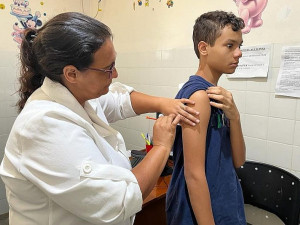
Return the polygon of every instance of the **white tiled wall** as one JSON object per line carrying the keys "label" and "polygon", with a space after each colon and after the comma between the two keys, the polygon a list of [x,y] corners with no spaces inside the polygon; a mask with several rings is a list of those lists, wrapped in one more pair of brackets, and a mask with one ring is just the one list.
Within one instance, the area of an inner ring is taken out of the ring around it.
{"label": "white tiled wall", "polygon": [[[247,150],[247,159],[268,163],[278,166],[287,170],[300,177],[300,99],[275,95],[275,86],[278,75],[280,64],[282,44],[272,44],[269,72],[267,78],[235,79],[228,79],[225,75],[221,77],[219,84],[232,92],[237,106],[241,115],[242,124]],[[188,77],[196,72],[198,65],[198,60],[192,48],[186,49],[161,50],[150,52],[128,53],[118,53],[117,65],[119,76],[116,80],[125,83],[134,87],[138,90],[148,94],[174,98],[178,90],[178,84],[186,81]],[[146,120],[144,115],[125,121],[118,122],[112,125],[119,130],[124,136],[128,149],[144,149],[144,142],[140,133],[152,132],[153,121]]]}
{"label": "white tiled wall", "polygon": [[[1,51],[0,54],[0,105],[0,158],[2,161],[5,146],[9,132],[16,117],[17,113],[15,106],[18,97],[15,93],[16,91],[16,78],[17,76],[16,71],[18,71],[17,57],[19,57],[15,51]],[[8,207],[5,195],[5,191],[4,184],[0,178],[0,215],[8,211]]]}

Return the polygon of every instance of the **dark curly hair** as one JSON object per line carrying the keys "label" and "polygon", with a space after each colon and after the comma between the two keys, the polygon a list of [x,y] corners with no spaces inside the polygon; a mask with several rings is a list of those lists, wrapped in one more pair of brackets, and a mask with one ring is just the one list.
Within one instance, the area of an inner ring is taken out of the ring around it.
{"label": "dark curly hair", "polygon": [[19,79],[20,85],[19,92],[20,98],[17,104],[19,111],[21,111],[30,95],[41,86],[45,76],[54,81],[62,83],[63,68],[67,65],[72,65],[80,70],[85,68],[92,64],[94,53],[102,46],[106,39],[112,37],[111,30],[106,25],[97,20],[77,12],[68,12],[57,15],[47,22],[44,26],[39,29],[34,29],[28,28],[25,31],[20,50],[21,69]]}
{"label": "dark curly hair", "polygon": [[200,41],[203,41],[207,43],[212,46],[214,45],[215,41],[221,34],[222,29],[226,26],[230,25],[233,31],[238,31],[244,28],[245,26],[244,21],[230,12],[220,11],[213,11],[202,14],[200,17],[196,18],[195,24],[193,28],[193,34],[194,50],[198,58],[200,57],[198,49],[198,45]]}

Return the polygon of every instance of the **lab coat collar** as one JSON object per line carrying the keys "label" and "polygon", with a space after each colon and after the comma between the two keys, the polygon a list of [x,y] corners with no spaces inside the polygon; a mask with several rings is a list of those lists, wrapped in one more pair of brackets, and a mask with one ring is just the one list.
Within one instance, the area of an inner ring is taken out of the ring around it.
{"label": "lab coat collar", "polygon": [[41,88],[36,90],[28,100],[30,101],[35,100],[48,100],[56,102],[68,108],[88,122],[94,127],[98,134],[106,139],[106,140],[115,150],[120,151],[126,156],[128,157],[128,153],[127,153],[123,138],[119,132],[115,130],[99,118],[92,106],[87,102],[85,102],[84,109],[77,100],[67,88],[61,84],[53,81],[46,77]]}

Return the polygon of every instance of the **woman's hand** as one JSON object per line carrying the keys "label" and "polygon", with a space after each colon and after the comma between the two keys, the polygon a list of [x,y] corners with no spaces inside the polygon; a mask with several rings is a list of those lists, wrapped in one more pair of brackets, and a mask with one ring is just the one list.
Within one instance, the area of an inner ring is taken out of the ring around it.
{"label": "woman's hand", "polygon": [[152,150],[148,152],[142,161],[131,170],[135,176],[137,180],[144,199],[146,198],[153,188],[156,183],[158,178],[163,170],[169,157],[171,149],[172,148],[175,136],[176,126],[180,120],[180,115],[174,116],[176,115],[172,114],[171,115],[158,118],[155,123],[153,129],[153,146]]}
{"label": "woman's hand", "polygon": [[200,113],[184,104],[195,104],[194,101],[187,99],[176,99],[164,98],[161,104],[161,113],[163,113],[165,115],[171,115],[169,114],[180,115],[181,117],[181,122],[183,122],[190,125],[195,126],[195,124],[200,122],[200,120],[199,119],[194,116],[199,114]]}
{"label": "woman's hand", "polygon": [[214,86],[216,87],[209,87],[206,91],[208,95],[209,98],[218,101],[216,102],[211,101],[210,104],[210,105],[223,110],[226,116],[229,120],[235,120],[240,118],[239,112],[236,106],[231,93],[225,89],[219,86]]}
{"label": "woman's hand", "polygon": [[169,150],[172,148],[175,136],[176,126],[180,121],[181,117],[180,115],[175,116],[174,114],[170,114],[172,115],[159,117],[156,121],[153,128],[153,146],[162,146]]}

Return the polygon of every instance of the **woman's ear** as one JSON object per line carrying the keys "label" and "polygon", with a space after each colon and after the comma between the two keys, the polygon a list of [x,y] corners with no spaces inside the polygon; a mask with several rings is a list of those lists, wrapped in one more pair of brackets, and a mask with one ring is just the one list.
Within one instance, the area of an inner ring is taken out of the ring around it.
{"label": "woman's ear", "polygon": [[201,40],[198,44],[198,47],[199,55],[207,55],[207,50],[208,44],[206,42],[202,41]]}
{"label": "woman's ear", "polygon": [[63,75],[66,81],[70,82],[71,83],[76,83],[76,80],[78,76],[79,71],[78,70],[75,66],[71,65],[68,65],[63,68]]}

